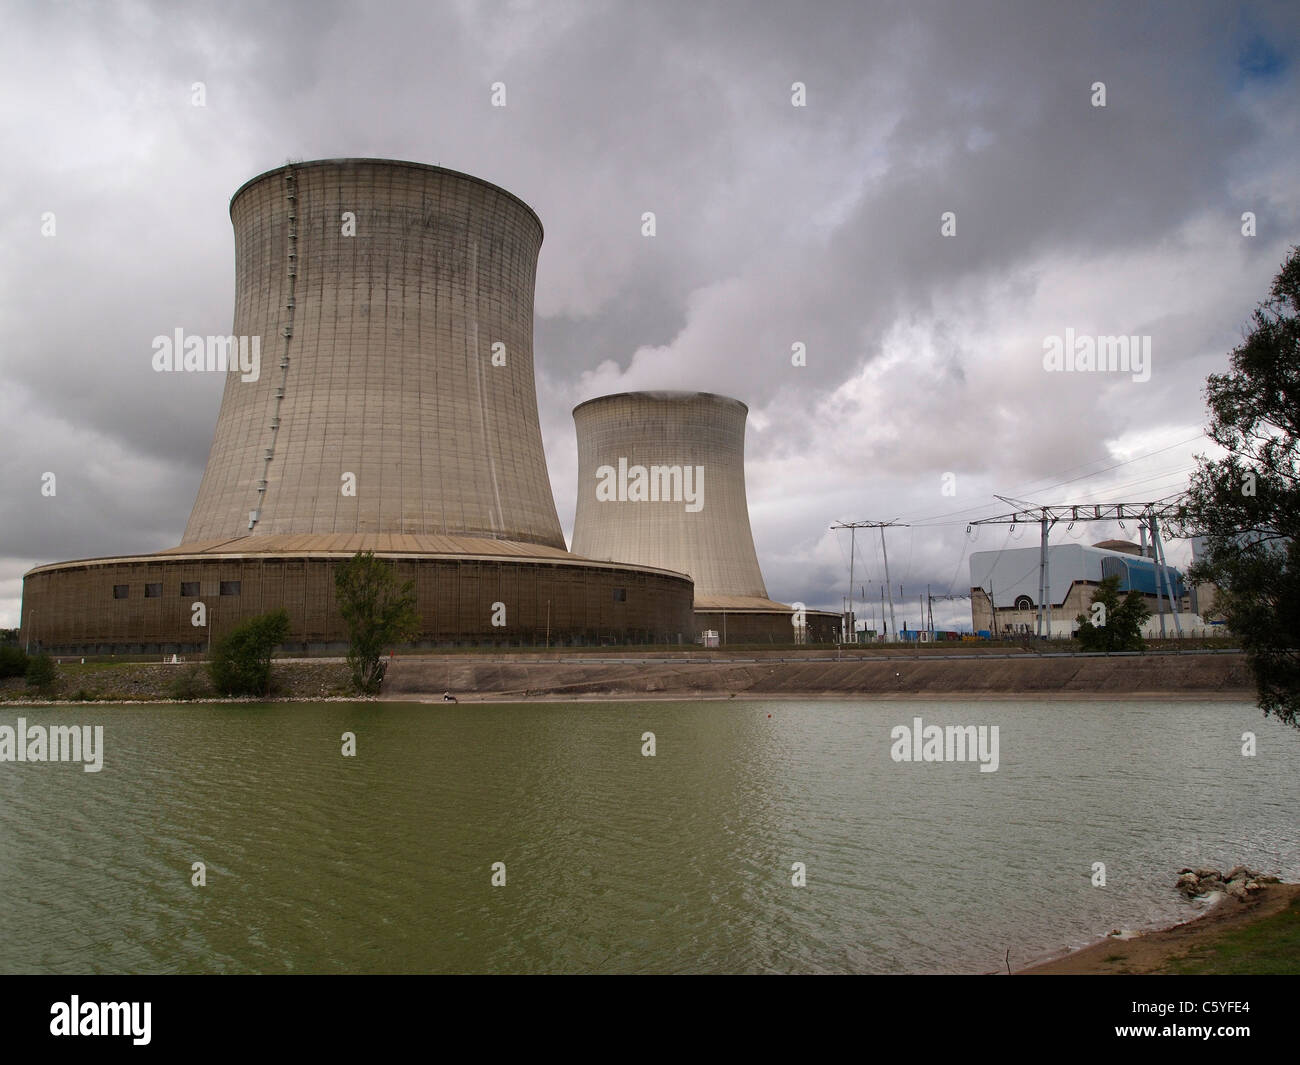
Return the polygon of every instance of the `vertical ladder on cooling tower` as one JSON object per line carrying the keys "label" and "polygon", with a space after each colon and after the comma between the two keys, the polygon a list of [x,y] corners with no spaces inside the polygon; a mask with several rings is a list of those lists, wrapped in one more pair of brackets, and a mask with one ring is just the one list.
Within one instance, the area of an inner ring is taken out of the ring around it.
{"label": "vertical ladder on cooling tower", "polygon": [[275,454],[275,445],[281,422],[281,406],[285,396],[290,359],[289,352],[293,336],[297,265],[297,192],[295,172],[290,165],[284,176],[287,223],[287,295],[284,311],[285,323],[281,329],[282,349],[279,361],[280,379],[274,394],[273,412],[269,423],[270,443],[263,451],[262,474],[257,483],[257,505],[249,514],[248,530],[253,530],[260,518],[269,479],[269,470]]}

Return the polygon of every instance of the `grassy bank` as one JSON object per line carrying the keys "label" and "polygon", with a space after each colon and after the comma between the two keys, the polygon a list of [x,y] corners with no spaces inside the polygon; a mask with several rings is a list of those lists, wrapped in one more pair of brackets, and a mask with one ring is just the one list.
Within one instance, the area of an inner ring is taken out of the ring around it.
{"label": "grassy bank", "polygon": [[1183,956],[1170,959],[1164,971],[1173,974],[1240,975],[1300,974],[1300,891],[1294,895],[1286,908],[1258,919],[1241,927],[1228,929],[1195,945]]}
{"label": "grassy bank", "polygon": [[1300,974],[1300,884],[1271,884],[1244,903],[1228,897],[1198,919],[1126,940],[1108,940],[1054,960],[1021,971],[1027,975],[1255,975]]}

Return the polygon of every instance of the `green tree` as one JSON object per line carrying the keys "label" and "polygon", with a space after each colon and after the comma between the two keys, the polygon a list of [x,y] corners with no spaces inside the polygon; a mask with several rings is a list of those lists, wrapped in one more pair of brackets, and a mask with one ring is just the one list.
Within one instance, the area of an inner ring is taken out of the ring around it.
{"label": "green tree", "polygon": [[28,660],[26,670],[26,681],[29,686],[35,688],[43,693],[47,693],[53,688],[56,677],[56,671],[53,659],[47,654],[32,655]]}
{"label": "green tree", "polygon": [[407,581],[399,587],[394,566],[368,552],[357,552],[352,559],[338,567],[335,573],[336,600],[349,634],[350,647],[347,657],[353,684],[359,691],[373,693],[379,690],[385,670],[381,656],[386,646],[412,638],[419,630],[420,618],[417,612],[413,581]]}
{"label": "green tree", "polygon": [[[1076,617],[1078,640],[1085,651],[1141,651],[1146,648],[1141,633],[1143,625],[1152,613],[1141,592],[1132,589],[1121,599],[1119,587],[1120,579],[1116,574],[1103,579],[1091,598],[1093,608],[1088,615],[1081,614]],[[1095,625],[1092,619],[1094,615],[1098,619]],[[1100,604],[1102,611],[1094,609]]]}
{"label": "green tree", "polygon": [[266,695],[270,689],[271,656],[274,648],[287,638],[290,626],[287,610],[280,609],[248,619],[220,639],[214,647],[209,669],[214,688],[223,695]]}
{"label": "green tree", "polygon": [[1204,537],[1205,551],[1189,571],[1191,579],[1217,585],[1215,612],[1240,639],[1253,672],[1261,710],[1299,728],[1300,694],[1300,353],[1300,247],[1293,247],[1273,282],[1269,296],[1253,311],[1251,330],[1229,356],[1230,372],[1209,376],[1205,392],[1211,420],[1206,434],[1227,453],[1219,459],[1197,456],[1199,466],[1192,478],[1184,519],[1188,533]]}

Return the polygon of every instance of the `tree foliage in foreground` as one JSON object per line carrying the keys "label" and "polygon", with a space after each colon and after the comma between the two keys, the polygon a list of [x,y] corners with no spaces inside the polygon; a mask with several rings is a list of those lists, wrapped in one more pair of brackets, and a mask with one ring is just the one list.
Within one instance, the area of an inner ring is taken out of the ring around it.
{"label": "tree foliage in foreground", "polygon": [[399,586],[394,565],[362,551],[336,569],[335,576],[336,600],[349,634],[349,648],[347,659],[353,684],[361,692],[374,693],[379,691],[385,671],[382,655],[385,647],[411,639],[419,632],[420,619],[417,612],[413,581],[408,581]]}
{"label": "tree foliage in foreground", "polygon": [[[1091,601],[1094,609],[1087,615],[1081,614],[1076,617],[1077,629],[1076,636],[1085,651],[1141,651],[1146,648],[1141,633],[1143,625],[1152,613],[1141,592],[1132,589],[1121,599],[1118,574],[1103,579],[1093,594]],[[1100,613],[1094,608],[1099,604],[1104,608]],[[1097,624],[1092,621],[1094,616],[1098,618]]]}
{"label": "tree foliage in foreground", "polygon": [[290,623],[287,611],[282,608],[251,618],[237,626],[219,640],[214,648],[209,670],[214,688],[222,695],[267,695],[270,689],[271,656],[276,646],[284,642],[289,633]]}
{"label": "tree foliage in foreground", "polygon": [[1214,461],[1198,455],[1199,466],[1192,479],[1185,519],[1189,533],[1205,537],[1206,550],[1189,571],[1192,580],[1212,582],[1218,587],[1214,611],[1240,639],[1253,671],[1260,708],[1300,728],[1300,525],[1300,319],[1300,247],[1293,247],[1272,285],[1269,297],[1255,308],[1251,331],[1231,353],[1229,373],[1210,375],[1205,392],[1211,418],[1206,434],[1227,452]]}

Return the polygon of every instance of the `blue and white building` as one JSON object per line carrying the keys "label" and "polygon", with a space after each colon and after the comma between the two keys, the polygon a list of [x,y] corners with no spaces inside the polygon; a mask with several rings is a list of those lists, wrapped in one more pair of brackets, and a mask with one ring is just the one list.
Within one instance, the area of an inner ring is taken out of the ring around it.
{"label": "blue and white building", "polygon": [[[1075,543],[1049,546],[1047,556],[1047,595],[1053,636],[1068,637],[1075,629],[1077,615],[1088,613],[1095,588],[1107,577],[1117,574],[1122,595],[1134,589],[1142,593],[1153,613],[1146,632],[1159,634],[1160,614],[1166,615],[1168,633],[1174,633],[1171,615],[1176,609],[1187,629],[1205,628],[1205,622],[1189,614],[1188,589],[1182,572],[1142,555],[1139,545],[1110,539],[1091,546]],[[1037,544],[1009,550],[974,552],[970,557],[970,568],[973,629],[996,636],[1037,633],[1040,592],[1041,549]]]}

